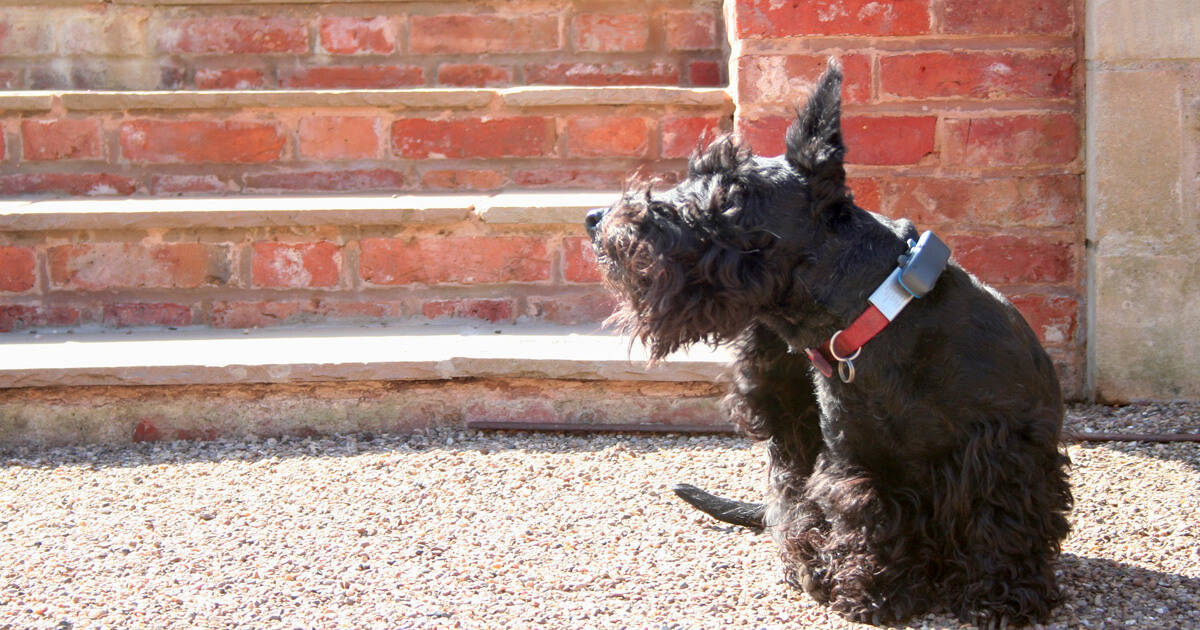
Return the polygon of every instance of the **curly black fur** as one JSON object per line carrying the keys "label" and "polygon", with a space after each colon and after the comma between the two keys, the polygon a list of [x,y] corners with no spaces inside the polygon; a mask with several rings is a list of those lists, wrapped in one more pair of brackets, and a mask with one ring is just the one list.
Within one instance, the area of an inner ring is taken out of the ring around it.
{"label": "curly black fur", "polygon": [[820,345],[864,310],[867,297],[888,274],[916,231],[908,221],[895,221],[858,209],[846,187],[840,121],[840,67],[833,61],[786,135],[787,154],[776,158],[755,157],[726,136],[692,159],[686,180],[669,190],[640,189],[589,215],[587,225],[609,285],[620,295],[623,307],[615,318],[649,346],[654,360],[695,342],[733,344],[737,357],[727,410],[749,436],[769,442],[769,499],[762,506],[720,499],[697,489],[685,490],[690,502],[716,516],[769,530],[781,549],[787,580],[852,620],[892,623],[929,610],[948,609],[963,620],[987,626],[1042,621],[1060,598],[1052,566],[1069,527],[1066,518],[1072,502],[1066,471],[1069,462],[1058,446],[1064,408],[1052,363],[1015,307],[951,261],[931,294],[913,302],[862,351],[853,383],[822,377],[797,350]]}

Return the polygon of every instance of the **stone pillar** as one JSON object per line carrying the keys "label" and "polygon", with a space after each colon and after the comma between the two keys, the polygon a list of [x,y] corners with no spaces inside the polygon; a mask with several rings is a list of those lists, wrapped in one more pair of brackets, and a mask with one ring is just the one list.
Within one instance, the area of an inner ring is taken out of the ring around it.
{"label": "stone pillar", "polygon": [[1086,42],[1087,78],[1086,186],[1088,247],[1087,388],[1099,400],[1114,402],[1147,399],[1200,398],[1200,89],[1200,7],[1195,0],[1088,0]]}

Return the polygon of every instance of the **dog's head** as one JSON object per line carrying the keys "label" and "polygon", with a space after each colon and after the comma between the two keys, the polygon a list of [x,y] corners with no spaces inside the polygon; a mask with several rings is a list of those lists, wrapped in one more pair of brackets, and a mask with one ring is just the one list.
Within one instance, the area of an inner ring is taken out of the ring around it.
{"label": "dog's head", "polygon": [[670,190],[657,191],[648,186],[631,189],[613,206],[590,211],[586,223],[607,283],[620,296],[621,308],[613,318],[648,346],[654,360],[660,359],[677,349],[700,341],[716,343],[733,339],[753,321],[756,314],[778,303],[792,288],[795,269],[819,256],[824,234],[845,217],[854,205],[845,184],[840,116],[841,67],[832,59],[809,99],[787,131],[785,155],[773,158],[756,157],[727,135],[717,140],[691,158],[686,179]]}

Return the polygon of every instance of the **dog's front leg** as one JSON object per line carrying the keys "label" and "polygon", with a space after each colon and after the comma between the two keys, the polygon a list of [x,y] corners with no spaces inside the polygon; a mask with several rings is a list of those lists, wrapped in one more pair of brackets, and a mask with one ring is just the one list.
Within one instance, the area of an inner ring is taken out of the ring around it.
{"label": "dog's front leg", "polygon": [[731,416],[751,437],[767,441],[769,461],[769,494],[763,522],[779,546],[788,583],[804,590],[820,602],[828,598],[824,579],[825,569],[818,554],[830,525],[816,504],[805,497],[806,485],[823,446],[817,399],[811,379],[811,365],[804,355],[790,352],[788,344],[763,324],[749,329],[739,341],[737,360],[734,365],[734,385],[725,403]]}

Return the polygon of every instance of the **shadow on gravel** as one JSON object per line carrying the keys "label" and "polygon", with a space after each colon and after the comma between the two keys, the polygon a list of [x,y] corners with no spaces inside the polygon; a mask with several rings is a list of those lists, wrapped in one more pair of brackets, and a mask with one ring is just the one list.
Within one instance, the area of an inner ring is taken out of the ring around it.
{"label": "shadow on gravel", "polygon": [[618,447],[632,453],[648,454],[668,450],[744,450],[753,447],[749,439],[732,436],[661,434],[502,432],[484,431],[464,433],[460,430],[439,428],[406,435],[362,433],[302,437],[288,436],[198,441],[177,440],[136,443],[63,446],[19,445],[0,446],[0,468],[11,467],[53,468],[63,466],[87,466],[101,468],[230,461],[255,462],[271,458],[326,457],[350,457],[399,453],[442,451],[486,454],[511,451],[566,454],[599,452]]}
{"label": "shadow on gravel", "polygon": [[1200,473],[1200,443],[1192,442],[1157,443],[1135,442],[1097,442],[1095,443],[1077,443],[1078,447],[1086,449],[1105,449],[1110,450],[1134,457],[1144,458],[1148,457],[1165,461],[1179,462]]}
{"label": "shadow on gravel", "polygon": [[[1200,579],[1124,564],[1109,559],[1086,557],[1064,552],[1060,559],[1060,583],[1066,596],[1064,603],[1056,610],[1055,621],[1069,621],[1071,613],[1095,620],[1098,611],[1126,610],[1126,618],[1110,620],[1115,624],[1125,627],[1152,628],[1195,628],[1200,618]],[[1136,611],[1138,618],[1127,618],[1130,610]]]}

